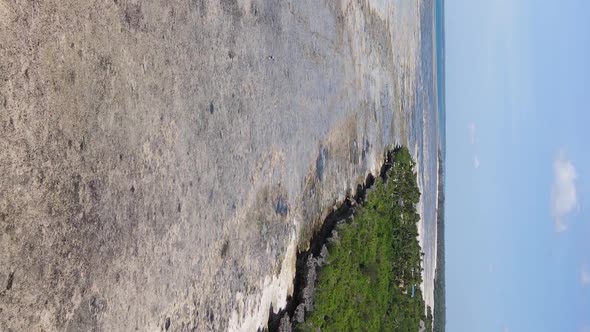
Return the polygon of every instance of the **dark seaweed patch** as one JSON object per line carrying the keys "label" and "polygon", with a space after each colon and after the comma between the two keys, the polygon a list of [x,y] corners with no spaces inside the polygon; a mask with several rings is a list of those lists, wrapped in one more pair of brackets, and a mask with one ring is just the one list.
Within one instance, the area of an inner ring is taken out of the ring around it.
{"label": "dark seaweed patch", "polygon": [[289,210],[288,206],[285,200],[281,197],[279,197],[276,202],[275,207],[275,212],[280,215],[285,216],[286,216]]}
{"label": "dark seaweed patch", "polygon": [[6,288],[6,290],[10,290],[12,288],[14,279],[14,272],[11,272],[8,277]]}
{"label": "dark seaweed patch", "polygon": [[170,319],[168,316],[165,320],[165,322],[164,327],[166,331],[168,331],[170,327],[171,323]]}
{"label": "dark seaweed patch", "polygon": [[316,160],[316,177],[317,177],[319,181],[323,181],[324,175],[324,170],[328,157],[328,150],[325,148],[321,148],[318,156]]}
{"label": "dark seaweed patch", "polygon": [[229,249],[229,242],[230,241],[226,240],[223,245],[220,253],[221,255],[221,257],[225,257]]}

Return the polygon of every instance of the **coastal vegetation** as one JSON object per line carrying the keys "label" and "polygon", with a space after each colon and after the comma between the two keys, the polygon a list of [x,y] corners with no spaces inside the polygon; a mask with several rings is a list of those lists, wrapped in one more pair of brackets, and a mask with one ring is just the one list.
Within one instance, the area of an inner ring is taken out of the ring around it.
{"label": "coastal vegetation", "polygon": [[418,232],[417,224],[420,218],[416,208],[420,195],[414,170],[415,163],[406,147],[400,147],[394,151],[389,170],[376,179],[372,187],[367,193],[365,202],[357,208],[353,218],[338,225],[333,239],[329,242],[326,262],[318,273],[312,310],[305,316],[305,321],[295,325],[297,331],[351,331],[418,331],[423,324],[427,331],[432,331],[432,311],[430,307],[426,308],[420,288],[422,280],[421,271],[422,252],[417,238]]}
{"label": "coastal vegetation", "polygon": [[439,150],[439,175],[437,213],[437,257],[434,288],[434,313],[433,332],[444,332],[446,323],[446,307],[445,302],[446,298],[445,293],[445,254],[444,235],[445,231],[444,224],[445,203],[444,184],[444,162],[442,156],[442,151]]}

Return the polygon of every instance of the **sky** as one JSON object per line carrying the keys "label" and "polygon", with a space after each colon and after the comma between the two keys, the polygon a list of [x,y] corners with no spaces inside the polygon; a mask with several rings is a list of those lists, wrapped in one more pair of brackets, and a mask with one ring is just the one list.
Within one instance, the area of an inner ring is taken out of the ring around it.
{"label": "sky", "polygon": [[590,0],[445,0],[447,150],[446,169],[446,254],[447,330],[452,332],[471,331],[511,331],[590,332],[590,145],[590,106]]}

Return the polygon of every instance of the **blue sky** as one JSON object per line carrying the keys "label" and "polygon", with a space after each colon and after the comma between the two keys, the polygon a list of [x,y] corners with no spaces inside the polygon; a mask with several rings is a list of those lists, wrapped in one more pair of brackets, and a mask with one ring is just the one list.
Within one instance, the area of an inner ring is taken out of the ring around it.
{"label": "blue sky", "polygon": [[452,332],[471,331],[514,331],[590,332],[590,145],[590,93],[590,1],[574,0],[557,1],[541,0],[446,0],[446,49],[447,171],[446,194],[447,330]]}

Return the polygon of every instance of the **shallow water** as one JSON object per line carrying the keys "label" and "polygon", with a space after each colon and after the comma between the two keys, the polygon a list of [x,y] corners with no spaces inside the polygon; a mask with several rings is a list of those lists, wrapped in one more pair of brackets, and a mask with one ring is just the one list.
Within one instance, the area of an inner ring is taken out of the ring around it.
{"label": "shallow water", "polygon": [[410,130],[409,143],[417,160],[418,180],[421,191],[421,198],[420,207],[422,220],[420,234],[422,249],[425,254],[423,264],[423,288],[426,305],[434,306],[434,281],[436,265],[436,223],[438,179],[439,121],[438,98],[437,94],[436,57],[435,31],[434,23],[435,15],[433,3],[425,0],[421,5],[421,60],[417,69],[418,84],[416,95],[416,110],[409,126]]}
{"label": "shallow water", "polygon": [[401,143],[417,144],[424,192],[425,248],[429,254],[432,177],[436,174],[432,156],[432,115],[427,104],[429,75],[421,75],[427,61],[420,32],[421,8],[416,1],[368,1],[368,5],[350,1],[175,1],[134,4],[120,2],[28,3],[0,8],[10,26],[0,31],[3,82],[0,86],[0,162],[1,211],[0,281],[13,276],[12,287],[3,297],[0,330],[159,330],[169,323],[171,330],[249,330],[265,323],[271,303],[275,309],[285,301],[293,275],[295,253],[334,205],[379,167],[386,147]]}

